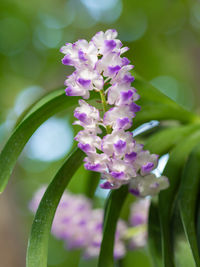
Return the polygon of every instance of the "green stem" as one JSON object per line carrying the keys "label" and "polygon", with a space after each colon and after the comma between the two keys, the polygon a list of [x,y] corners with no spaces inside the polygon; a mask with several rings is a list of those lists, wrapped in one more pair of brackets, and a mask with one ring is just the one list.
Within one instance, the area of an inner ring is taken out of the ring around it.
{"label": "green stem", "polygon": [[[108,109],[106,101],[105,94],[103,90],[101,90],[99,91],[100,95],[103,108],[103,114],[105,114],[105,113]],[[112,131],[112,130],[111,126],[106,126],[106,130],[109,135]]]}
{"label": "green stem", "polygon": [[99,91],[102,103],[104,114],[107,110],[107,105],[104,91],[102,90]]}

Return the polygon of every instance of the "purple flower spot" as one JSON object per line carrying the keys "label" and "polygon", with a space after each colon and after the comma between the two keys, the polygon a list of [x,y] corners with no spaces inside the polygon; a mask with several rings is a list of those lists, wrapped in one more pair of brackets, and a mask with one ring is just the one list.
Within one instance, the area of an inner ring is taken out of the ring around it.
{"label": "purple flower spot", "polygon": [[137,156],[137,153],[135,152],[133,152],[129,154],[125,154],[125,160],[126,160],[131,162],[135,160]]}
{"label": "purple flower spot", "polygon": [[81,50],[78,51],[78,56],[81,61],[86,61],[87,59],[85,56],[84,52]]}
{"label": "purple flower spot", "polygon": [[99,172],[101,169],[101,165],[99,164],[95,164],[88,163],[84,164],[84,165],[87,170],[95,171]]}
{"label": "purple flower spot", "polygon": [[89,153],[87,152],[91,151],[91,146],[88,144],[84,144],[80,143],[79,142],[78,147],[86,153]]}
{"label": "purple flower spot", "polygon": [[102,230],[102,223],[97,223],[96,227],[94,228],[99,231],[100,230]]}
{"label": "purple flower spot", "polygon": [[73,64],[72,60],[71,60],[69,55],[65,55],[63,59],[62,60],[62,64],[67,65],[73,65]]}
{"label": "purple flower spot", "polygon": [[83,226],[85,226],[87,222],[85,222],[87,221],[83,219],[79,221],[78,225]]}
{"label": "purple flower spot", "polygon": [[104,42],[107,49],[107,50],[111,51],[112,50],[116,47],[116,42],[113,40],[105,40]]}
{"label": "purple flower spot", "polygon": [[133,91],[130,90],[126,92],[122,92],[120,93],[123,101],[126,101],[130,99],[133,95]]}
{"label": "purple flower spot", "polygon": [[132,83],[133,82],[135,78],[130,74],[128,75],[129,74],[125,75],[124,74],[123,81],[126,83]]}
{"label": "purple flower spot", "polygon": [[122,59],[122,66],[128,65],[130,62],[128,58],[124,57]]}
{"label": "purple flower spot", "polygon": [[108,182],[104,182],[103,184],[100,184],[100,187],[103,189],[112,189],[112,185]]}
{"label": "purple flower spot", "polygon": [[125,117],[126,118],[118,119],[117,122],[119,129],[124,129],[128,126],[131,125],[131,122],[129,118]]}
{"label": "purple flower spot", "polygon": [[117,73],[121,68],[119,65],[115,65],[117,66],[112,67],[114,66],[109,66],[108,69],[110,74],[113,75]]}
{"label": "purple flower spot", "polygon": [[81,121],[82,122],[86,122],[87,116],[85,113],[80,113],[76,111],[74,113],[74,117]]}
{"label": "purple flower spot", "polygon": [[126,145],[126,142],[122,140],[118,140],[118,142],[114,144],[115,149],[119,152],[121,152],[125,149]]}
{"label": "purple flower spot", "polygon": [[140,225],[146,223],[144,216],[143,216],[139,214],[135,214],[131,219],[131,225],[134,226]]}
{"label": "purple flower spot", "polygon": [[131,103],[130,108],[131,111],[133,112],[137,112],[141,110],[141,107],[138,105],[134,103]]}
{"label": "purple flower spot", "polygon": [[87,87],[91,84],[91,80],[88,80],[80,78],[78,79],[79,85],[80,83],[83,87]]}
{"label": "purple flower spot", "polygon": [[124,178],[124,172],[113,172],[109,173],[112,174],[110,175],[117,179],[119,179],[119,180]]}
{"label": "purple flower spot", "polygon": [[71,219],[72,218],[66,217],[62,219],[62,223],[65,223],[63,224],[67,223],[66,224],[69,223]]}
{"label": "purple flower spot", "polygon": [[154,165],[152,162],[148,162],[148,163],[142,166],[142,168],[141,168],[144,173],[148,173],[149,172],[153,169]]}
{"label": "purple flower spot", "polygon": [[72,87],[70,86],[66,88],[65,91],[66,95],[69,96],[75,96],[76,95]]}
{"label": "purple flower spot", "polygon": [[138,189],[134,188],[130,188],[129,191],[129,192],[135,196],[138,196],[136,197],[140,196],[140,193]]}

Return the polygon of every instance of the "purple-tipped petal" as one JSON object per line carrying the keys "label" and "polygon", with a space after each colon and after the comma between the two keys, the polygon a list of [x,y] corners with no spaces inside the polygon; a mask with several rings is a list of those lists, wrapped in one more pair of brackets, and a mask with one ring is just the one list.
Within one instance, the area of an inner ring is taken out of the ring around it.
{"label": "purple-tipped petal", "polygon": [[88,170],[99,172],[101,172],[101,165],[99,164],[95,164],[87,163],[83,165],[85,166],[84,167]]}
{"label": "purple-tipped petal", "polygon": [[154,163],[150,162],[148,162],[148,163],[142,166],[141,169],[143,173],[148,173],[153,170],[154,166]]}
{"label": "purple-tipped petal", "polygon": [[114,75],[122,68],[118,65],[114,66],[115,67],[111,66],[110,67],[109,65],[108,70],[110,74],[110,75]]}
{"label": "purple-tipped petal", "polygon": [[91,80],[88,80],[80,78],[78,79],[79,85],[80,83],[83,87],[87,88],[91,83]]}
{"label": "purple-tipped petal", "polygon": [[76,111],[74,113],[74,117],[81,121],[82,122],[86,122],[87,118],[87,117],[86,113],[80,113]]}
{"label": "purple-tipped petal", "polygon": [[118,128],[121,129],[127,129],[131,127],[132,123],[130,119],[128,118],[121,118],[123,119],[118,119],[117,122]]}
{"label": "purple-tipped petal", "polygon": [[138,189],[134,188],[130,188],[129,191],[129,192],[135,196],[139,197],[140,195],[140,191]]}
{"label": "purple-tipped petal", "polygon": [[112,185],[107,181],[107,182],[102,183],[104,184],[100,184],[100,187],[103,189],[112,189]]}
{"label": "purple-tipped petal", "polygon": [[107,52],[108,51],[112,51],[116,46],[117,45],[115,41],[113,40],[105,40],[104,43],[106,47]]}
{"label": "purple-tipped petal", "polygon": [[133,82],[135,78],[130,74],[126,74],[123,78],[123,81],[126,83],[132,83]]}
{"label": "purple-tipped petal", "polygon": [[122,92],[120,93],[122,98],[122,101],[125,102],[131,98],[132,98],[133,94],[133,91],[131,90],[126,91],[128,92]]}
{"label": "purple-tipped petal", "polygon": [[123,179],[125,175],[124,172],[116,172],[112,171],[114,172],[110,172],[111,176],[115,178],[121,180],[119,179]]}
{"label": "purple-tipped petal", "polygon": [[92,150],[91,146],[88,144],[84,144],[80,143],[79,142],[78,147],[86,153],[93,151]]}
{"label": "purple-tipped petal", "polygon": [[81,50],[78,51],[78,56],[81,61],[87,61],[87,57],[86,59],[84,52]]}
{"label": "purple-tipped petal", "polygon": [[118,142],[114,144],[114,146],[117,152],[120,153],[121,152],[122,153],[126,147],[126,142],[122,140],[118,140]]}
{"label": "purple-tipped petal", "polygon": [[132,112],[137,112],[141,110],[141,107],[133,102],[132,104],[131,102],[130,109]]}
{"label": "purple-tipped petal", "polygon": [[135,152],[133,152],[129,154],[125,154],[125,160],[129,162],[130,162],[134,161],[137,157],[137,153]]}
{"label": "purple-tipped petal", "polygon": [[124,57],[122,59],[122,66],[128,65],[130,62],[130,60],[128,58]]}
{"label": "purple-tipped petal", "polygon": [[62,60],[62,64],[67,65],[73,65],[73,63],[69,55],[65,55],[63,59]]}

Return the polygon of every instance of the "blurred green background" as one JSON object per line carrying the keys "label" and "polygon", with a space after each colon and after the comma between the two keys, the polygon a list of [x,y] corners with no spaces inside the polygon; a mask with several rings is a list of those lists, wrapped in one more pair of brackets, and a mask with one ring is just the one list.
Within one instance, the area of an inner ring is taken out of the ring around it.
{"label": "blurred green background", "polygon": [[[153,0],[149,1],[141,0],[63,0],[57,1],[45,0],[41,1],[9,0],[0,0],[0,147],[2,147],[11,132],[16,120],[25,108],[46,92],[62,86],[66,75],[70,74],[72,69],[61,64],[62,55],[59,51],[60,47],[67,42],[72,42],[84,38],[89,40],[97,31],[115,28],[119,33],[119,37],[125,45],[131,47],[126,55],[135,66],[136,71],[157,88],[188,109],[197,111],[200,103],[200,92],[199,88],[200,78],[199,72],[200,60],[200,2],[191,0]],[[24,149],[7,190],[0,198],[1,215],[0,220],[0,258],[3,262],[1,266],[8,267],[25,267],[25,252],[28,235],[33,217],[27,207],[33,193],[41,184],[48,183],[72,146],[75,129],[70,126],[72,120],[72,114],[60,114],[42,125]],[[62,243],[51,238],[50,247],[49,266],[65,266],[70,262]],[[145,251],[140,251],[129,254],[126,260],[126,266],[151,266]],[[82,168],[69,187],[75,193],[85,192],[85,173]],[[192,266],[187,257],[187,249],[183,243],[177,250],[182,256],[178,266]],[[95,266],[94,262],[86,263],[82,262],[80,266]],[[188,265],[182,265],[185,261]]]}

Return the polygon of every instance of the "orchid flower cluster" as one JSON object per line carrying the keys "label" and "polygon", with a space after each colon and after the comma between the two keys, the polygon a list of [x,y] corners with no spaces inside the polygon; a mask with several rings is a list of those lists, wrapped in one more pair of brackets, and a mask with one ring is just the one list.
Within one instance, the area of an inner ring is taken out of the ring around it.
{"label": "orchid flower cluster", "polygon": [[[103,217],[103,209],[92,209],[91,200],[82,195],[75,195],[67,191],[65,191],[58,206],[52,226],[52,233],[56,238],[65,242],[66,249],[83,249],[83,257],[87,259],[98,257],[102,239]],[[132,204],[130,216],[129,225],[123,220],[119,218],[115,235],[114,256],[116,260],[125,256],[128,247],[132,250],[146,246],[147,232],[146,227],[148,215],[149,200],[144,199]],[[37,190],[29,205],[30,210],[35,213],[46,189],[46,185]],[[126,243],[130,243],[127,248]]]}
{"label": "orchid flower cluster", "polygon": [[[78,147],[86,153],[85,162],[84,166],[88,170],[99,172],[101,173],[101,178],[105,180],[100,186],[105,189],[115,189],[124,184],[130,184],[130,192],[138,196],[155,195],[161,190],[168,187],[168,180],[165,176],[157,179],[155,175],[150,173],[157,166],[158,156],[143,149],[143,145],[137,143],[133,138],[132,132],[128,131],[132,125],[132,121],[140,107],[135,103],[139,98],[135,88],[130,84],[135,80],[130,71],[133,67],[128,59],[122,55],[127,51],[129,47],[122,47],[122,43],[117,37],[117,30],[107,30],[105,33],[101,31],[94,35],[90,42],[83,40],[79,40],[73,44],[68,43],[60,49],[65,55],[61,63],[75,67],[75,71],[66,79],[65,84],[67,86],[65,91],[68,96],[80,96],[84,98],[79,100],[79,106],[75,110],[74,115],[77,120],[74,124],[80,125],[84,128],[76,135],[75,140],[79,142]],[[83,99],[88,99],[91,91],[98,92],[103,111],[101,112],[95,107],[90,105]]]}
{"label": "orchid flower cluster", "polygon": [[133,250],[134,249],[136,249],[141,248],[145,246],[147,242],[148,233],[147,229],[148,217],[150,203],[150,199],[149,198],[145,198],[137,201],[132,204],[131,207],[130,213],[129,224],[133,228],[129,228],[127,232],[128,236],[130,236],[129,248]]}

